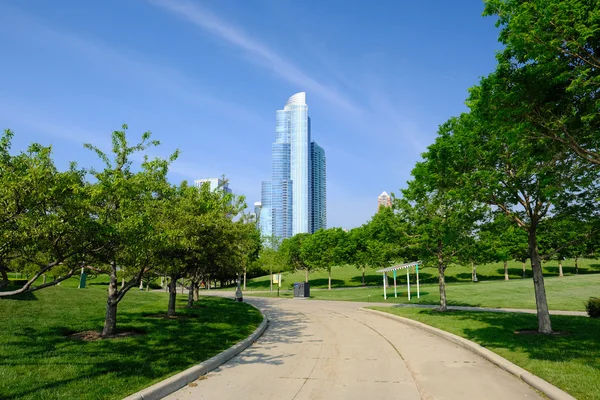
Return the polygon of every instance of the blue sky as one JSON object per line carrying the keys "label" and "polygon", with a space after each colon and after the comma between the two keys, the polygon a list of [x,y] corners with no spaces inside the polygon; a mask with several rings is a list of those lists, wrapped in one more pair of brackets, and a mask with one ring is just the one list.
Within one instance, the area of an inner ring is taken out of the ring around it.
{"label": "blue sky", "polygon": [[72,159],[83,166],[98,165],[95,156],[81,145],[86,141],[108,149],[111,132],[127,122],[132,140],[148,129],[162,144],[151,155],[166,156],[178,147],[182,154],[172,167],[170,178],[173,182],[226,175],[234,192],[245,195],[249,205],[260,200],[260,181],[270,179],[270,153],[275,134],[275,110],[281,109],[290,95],[305,90],[312,123],[312,136],[327,152],[328,226],[355,227],[367,221],[376,210],[378,196],[383,190],[396,193],[405,186],[415,162],[434,139],[439,124],[463,111],[467,88],[494,69],[498,32],[493,19],[480,16],[484,5],[478,0],[383,0],[375,1],[353,0],[106,0],[95,2],[75,0],[0,0],[0,127],[15,130],[14,150],[22,150],[32,141],[53,145],[57,163],[64,169]]}

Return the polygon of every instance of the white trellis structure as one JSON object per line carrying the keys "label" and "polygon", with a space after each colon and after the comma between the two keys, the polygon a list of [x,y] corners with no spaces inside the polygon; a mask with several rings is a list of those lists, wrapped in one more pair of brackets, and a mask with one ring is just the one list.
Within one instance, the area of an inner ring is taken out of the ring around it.
{"label": "white trellis structure", "polygon": [[397,271],[399,270],[406,269],[407,281],[407,286],[408,300],[412,299],[411,298],[410,289],[410,269],[415,266],[416,277],[417,293],[417,297],[420,298],[419,275],[419,261],[405,264],[401,264],[385,268],[377,271],[379,273],[383,273],[383,283],[384,299],[387,299],[388,272],[393,272],[394,292],[394,297],[397,297]]}

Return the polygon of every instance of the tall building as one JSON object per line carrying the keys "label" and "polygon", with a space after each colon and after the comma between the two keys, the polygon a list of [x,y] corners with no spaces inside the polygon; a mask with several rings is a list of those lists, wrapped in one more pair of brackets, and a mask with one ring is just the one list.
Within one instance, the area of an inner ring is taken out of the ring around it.
{"label": "tall building", "polygon": [[391,197],[384,191],[378,198],[378,209],[382,207],[390,207],[392,206]]}
{"label": "tall building", "polygon": [[261,197],[260,228],[263,236],[275,236],[282,239],[301,233],[309,233],[326,226],[326,200],[325,157],[324,150],[311,140],[311,123],[306,102],[306,94],[302,92],[290,97],[282,110],[276,110],[276,138],[272,146],[272,179],[262,183]]}
{"label": "tall building", "polygon": [[256,223],[256,227],[260,230],[260,215],[262,207],[262,206],[261,202],[255,202],[254,205],[254,209],[253,213],[252,213],[255,219]]}
{"label": "tall building", "polygon": [[326,228],[327,215],[326,210],[326,159],[324,150],[316,142],[311,142],[311,177],[312,199],[312,209],[311,232],[314,232],[321,228]]}
{"label": "tall building", "polygon": [[202,179],[194,180],[194,185],[197,187],[201,187],[203,183],[208,182],[209,182],[210,186],[210,190],[213,191],[219,188],[223,189],[226,193],[232,193],[232,191],[229,187],[229,186],[228,182],[222,179],[218,178],[204,178],[206,179]]}

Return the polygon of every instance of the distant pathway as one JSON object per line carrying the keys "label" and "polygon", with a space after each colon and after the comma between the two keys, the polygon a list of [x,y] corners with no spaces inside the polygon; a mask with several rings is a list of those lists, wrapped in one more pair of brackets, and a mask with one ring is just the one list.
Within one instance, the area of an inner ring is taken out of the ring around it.
{"label": "distant pathway", "polygon": [[[358,307],[379,305],[375,303],[338,302],[310,300],[275,299],[247,297],[246,301],[260,308],[270,319],[269,328],[257,342],[239,355],[205,377],[170,395],[167,399],[211,399],[228,400],[281,399],[286,400],[319,399],[335,400],[370,399],[542,399],[539,395],[526,384],[512,375],[469,351],[450,342],[419,329],[385,318],[360,311]],[[210,293],[231,297],[230,292]]]}

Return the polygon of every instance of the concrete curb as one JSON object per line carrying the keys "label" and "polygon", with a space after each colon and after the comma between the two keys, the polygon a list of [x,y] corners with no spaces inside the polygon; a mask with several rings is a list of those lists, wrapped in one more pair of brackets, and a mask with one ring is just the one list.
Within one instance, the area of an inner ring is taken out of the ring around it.
{"label": "concrete curb", "polygon": [[505,359],[497,354],[473,342],[448,332],[442,330],[417,321],[376,310],[361,308],[361,311],[379,315],[390,319],[416,327],[443,338],[469,350],[481,356],[501,368],[521,379],[528,384],[545,395],[552,400],[576,400],[574,397],[565,392],[546,381],[534,375],[522,368]]}
{"label": "concrete curb", "polygon": [[263,320],[257,329],[249,336],[228,349],[205,361],[175,375],[127,397],[123,400],[155,400],[160,399],[184,387],[189,383],[195,380],[220,366],[246,349],[260,337],[266,329],[268,324],[268,318],[261,312],[263,316]]}

